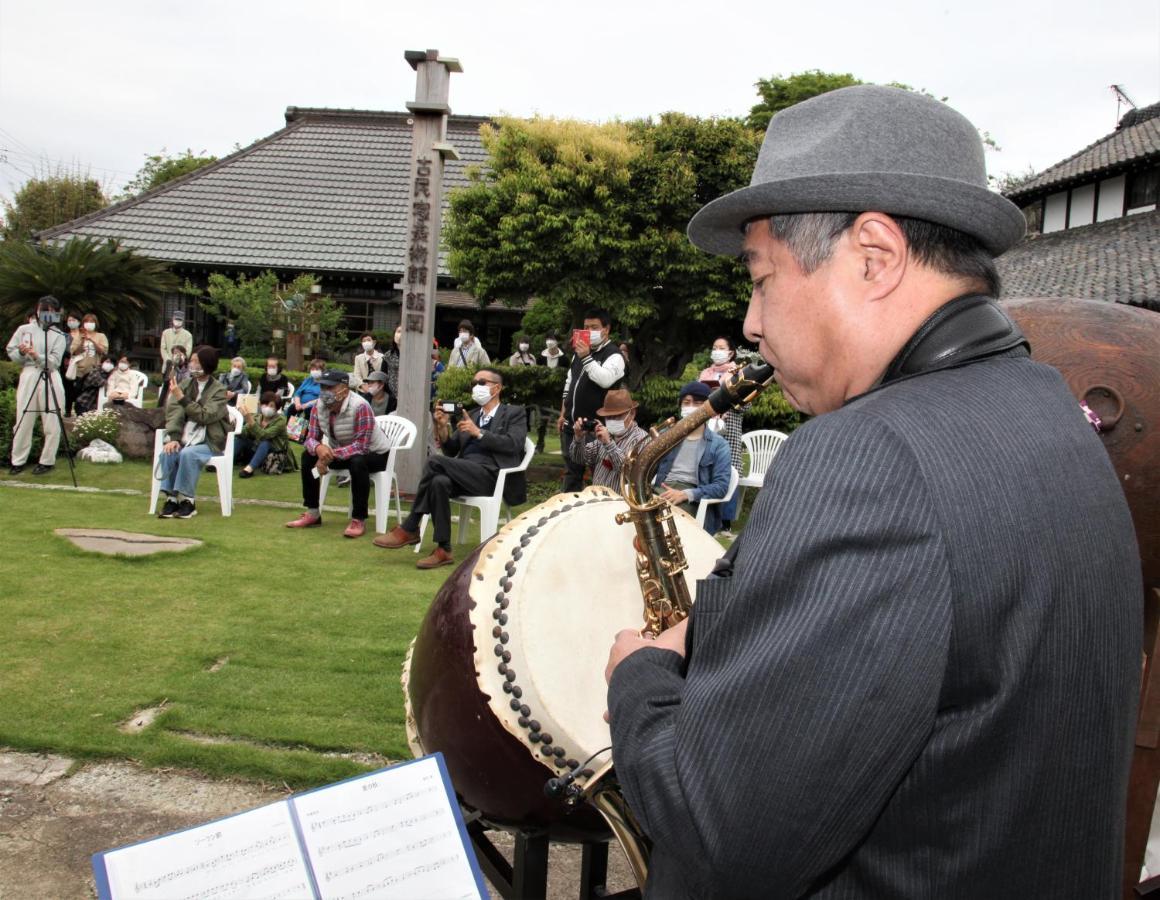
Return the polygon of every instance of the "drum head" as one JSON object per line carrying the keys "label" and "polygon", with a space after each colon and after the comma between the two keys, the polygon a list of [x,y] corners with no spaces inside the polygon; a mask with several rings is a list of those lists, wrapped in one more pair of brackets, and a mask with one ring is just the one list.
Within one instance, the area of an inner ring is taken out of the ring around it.
{"label": "drum head", "polygon": [[[495,716],[541,763],[555,770],[578,766],[596,755],[590,767],[609,759],[610,730],[602,718],[606,707],[605,664],[615,633],[624,628],[639,629],[643,623],[643,601],[636,569],[633,524],[616,525],[615,516],[629,508],[618,493],[592,486],[579,494],[561,494],[508,523],[481,551],[470,582],[478,686]],[[691,597],[695,595],[695,581],[708,575],[724,548],[688,515],[674,510],[674,518],[689,567],[684,573]]]}

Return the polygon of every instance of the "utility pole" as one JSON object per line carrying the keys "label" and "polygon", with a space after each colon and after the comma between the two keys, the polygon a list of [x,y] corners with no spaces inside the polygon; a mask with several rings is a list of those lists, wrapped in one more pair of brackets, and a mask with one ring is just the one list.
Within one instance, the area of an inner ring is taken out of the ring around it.
{"label": "utility pole", "polygon": [[421,476],[432,426],[430,411],[430,381],[432,366],[432,348],[438,269],[438,259],[445,160],[460,158],[446,139],[450,74],[463,72],[457,59],[441,58],[437,50],[422,51],[406,51],[404,57],[417,73],[416,98],[406,104],[413,117],[413,143],[408,183],[410,195],[407,218],[407,252],[404,260],[402,316],[403,331],[399,375],[399,414],[417,425],[418,433],[412,449],[399,454],[396,471],[401,492],[414,493]]}

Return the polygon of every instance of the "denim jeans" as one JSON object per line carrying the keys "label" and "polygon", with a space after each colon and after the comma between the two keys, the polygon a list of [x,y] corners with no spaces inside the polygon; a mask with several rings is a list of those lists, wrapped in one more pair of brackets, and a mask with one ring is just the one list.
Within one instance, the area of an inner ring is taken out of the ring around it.
{"label": "denim jeans", "polygon": [[160,463],[162,476],[160,490],[169,495],[178,493],[191,499],[195,497],[197,483],[202,470],[215,453],[209,445],[204,443],[181,448],[177,453],[162,453]]}
{"label": "denim jeans", "polygon": [[264,461],[272,449],[270,441],[263,440],[258,443],[248,464],[251,470],[256,471],[261,467]]}

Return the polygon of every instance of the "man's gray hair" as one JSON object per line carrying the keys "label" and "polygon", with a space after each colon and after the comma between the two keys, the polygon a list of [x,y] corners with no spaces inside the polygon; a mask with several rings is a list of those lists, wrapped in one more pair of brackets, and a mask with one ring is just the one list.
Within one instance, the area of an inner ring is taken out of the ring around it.
{"label": "man's gray hair", "polygon": [[[906,238],[910,252],[918,262],[943,274],[972,281],[989,296],[998,298],[1001,290],[1000,278],[991,255],[977,239],[957,230],[923,220],[892,215]],[[811,274],[830,258],[840,236],[852,226],[860,213],[846,212],[811,212],[773,215],[768,220],[771,234],[786,245],[794,259],[805,274]]]}

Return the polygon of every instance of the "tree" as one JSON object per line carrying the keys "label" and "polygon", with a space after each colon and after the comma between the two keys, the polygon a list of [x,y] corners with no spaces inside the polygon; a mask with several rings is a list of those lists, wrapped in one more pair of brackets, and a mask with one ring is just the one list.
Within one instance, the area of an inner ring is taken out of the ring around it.
{"label": "tree", "polygon": [[689,218],[704,202],[748,182],[760,138],[735,119],[701,119],[671,113],[653,121],[599,125],[539,119],[528,121],[507,119],[482,134],[489,156],[488,169],[471,172],[472,184],[452,195],[446,234],[450,267],[464,288],[484,302],[497,299],[511,306],[536,298],[522,325],[532,335],[542,335],[550,327],[562,332],[579,323],[586,306],[608,307],[618,334],[633,343],[633,386],[649,373],[678,374],[713,329],[736,334],[747,292],[743,273],[736,261],[709,256],[692,247],[683,233]]}
{"label": "tree", "polygon": [[107,202],[99,183],[94,179],[58,170],[55,174],[30,179],[15,194],[12,202],[4,201],[5,219],[2,236],[8,240],[27,240],[35,233],[72,220],[105,207]]}
{"label": "tree", "polygon": [[748,126],[761,132],[765,131],[773,115],[782,110],[818,95],[841,88],[864,83],[850,73],[829,73],[814,69],[784,77],[775,75],[767,79],[759,79],[755,86],[761,99],[751,110],[746,120]]}
{"label": "tree", "polygon": [[134,198],[155,189],[168,182],[216,162],[218,157],[210,155],[194,155],[191,149],[176,157],[169,157],[164,147],[158,154],[146,155],[146,162],[126,186],[118,199],[123,200]]}
{"label": "tree", "polygon": [[164,295],[177,289],[178,283],[166,264],[138,255],[112,239],[102,240],[85,237],[73,239],[61,244],[36,244],[11,240],[0,243],[0,315],[9,327],[5,331],[24,321],[42,295],[51,294],[58,298],[67,311],[82,314],[94,313],[113,346],[129,347],[136,322],[151,320],[159,313]]}
{"label": "tree", "polygon": [[[263,357],[270,354],[285,358],[285,335],[287,331],[300,331],[306,335],[306,343],[312,356],[321,354],[346,341],[345,332],[340,328],[342,310],[329,295],[311,293],[319,279],[310,274],[299,274],[290,284],[282,284],[275,273],[267,271],[251,278],[240,274],[236,280],[219,273],[210,274],[207,289],[208,299],[200,299],[201,308],[223,321],[234,321],[242,356]],[[183,289],[185,293],[200,295],[201,291],[187,282]]]}

